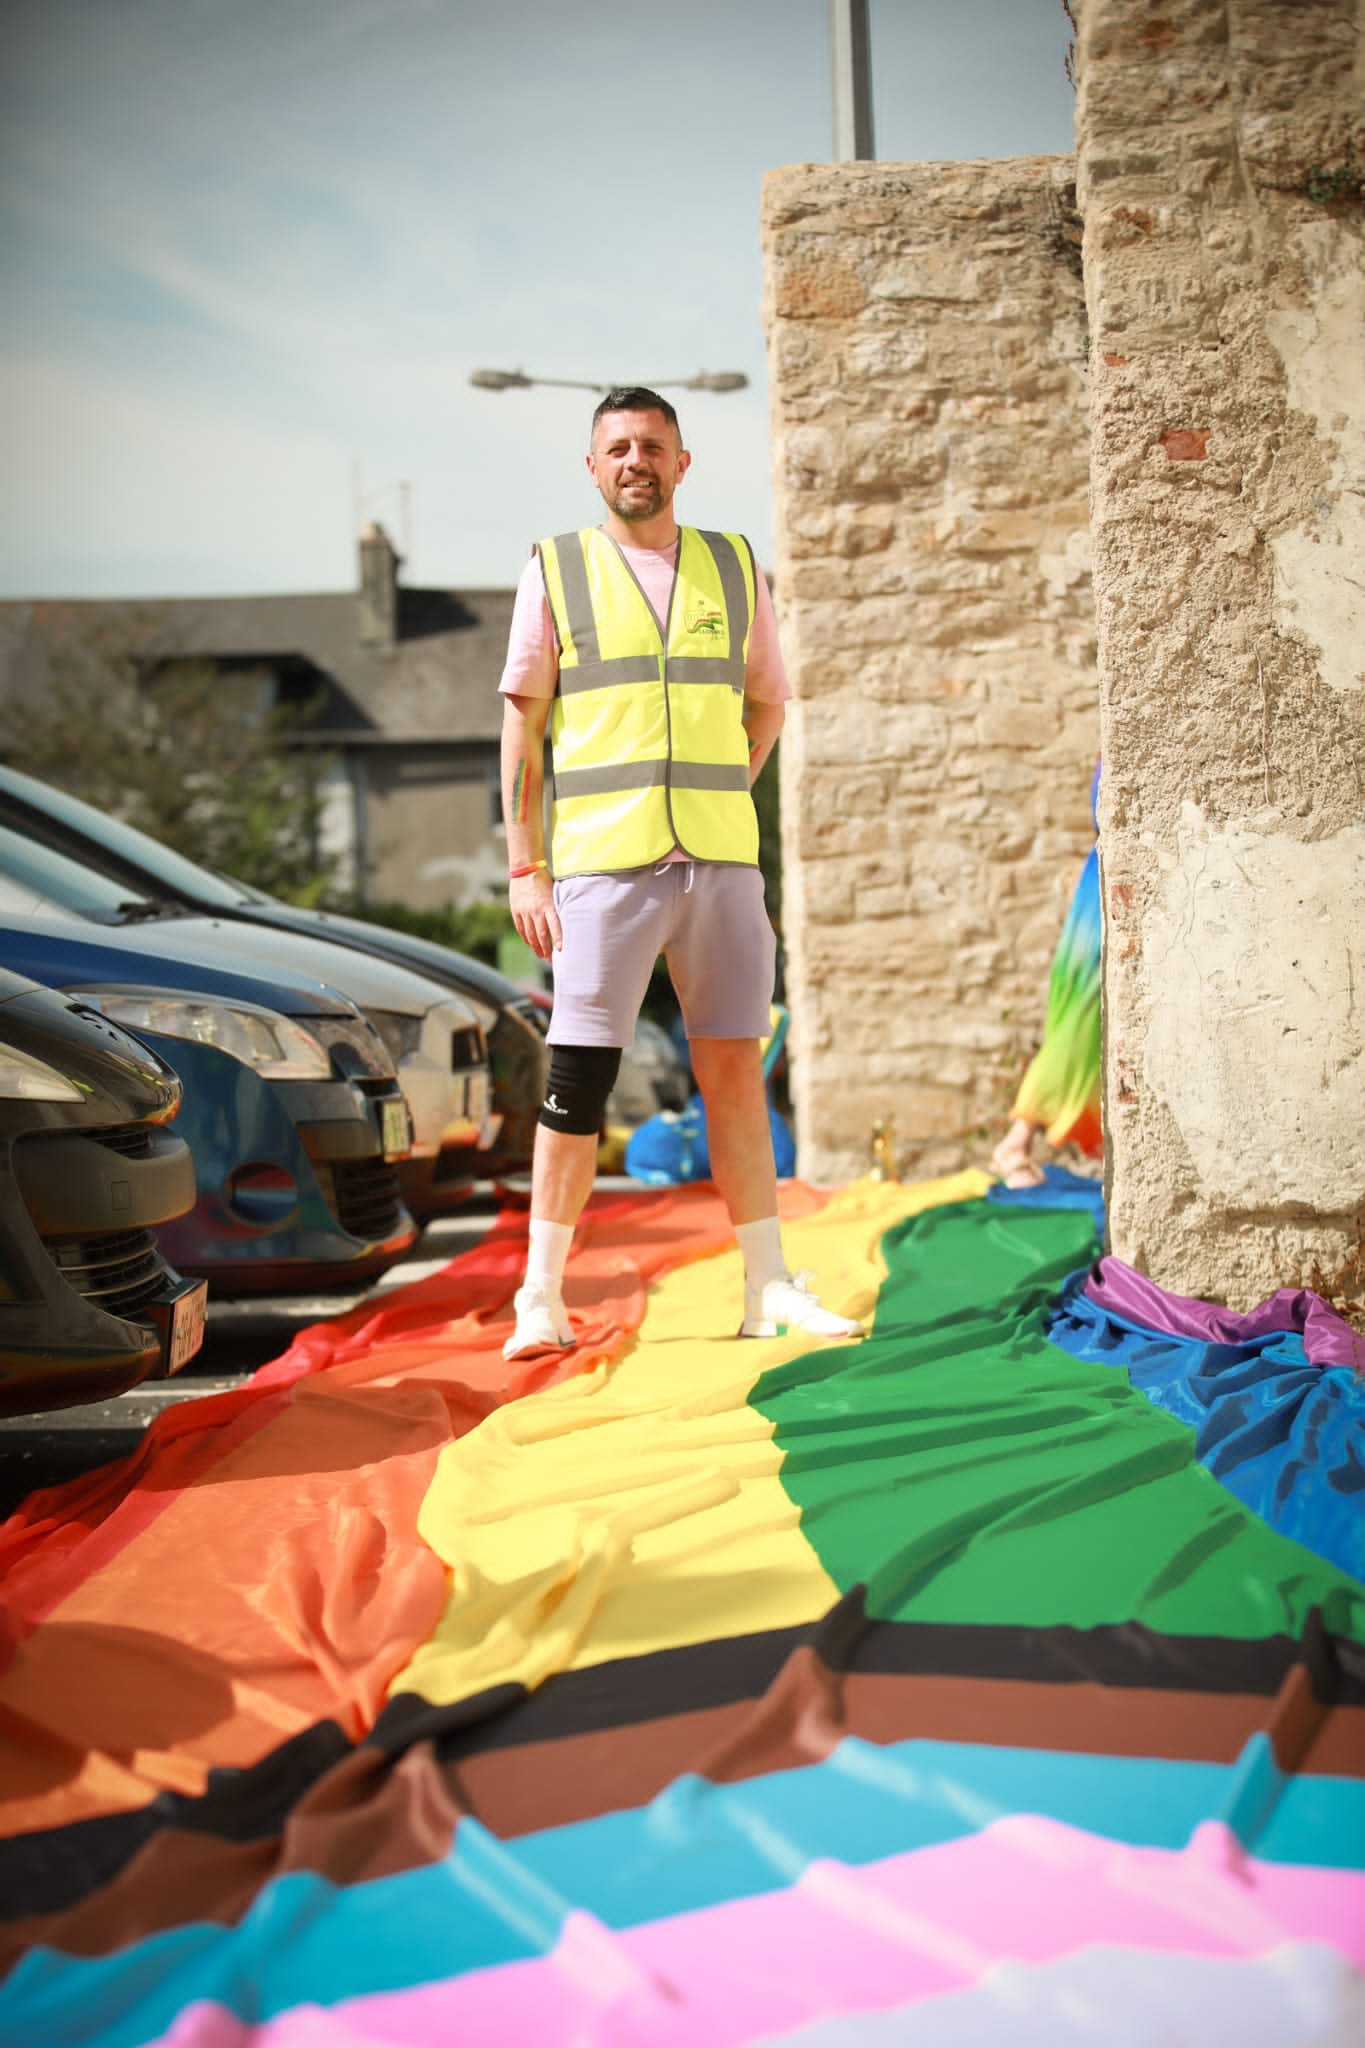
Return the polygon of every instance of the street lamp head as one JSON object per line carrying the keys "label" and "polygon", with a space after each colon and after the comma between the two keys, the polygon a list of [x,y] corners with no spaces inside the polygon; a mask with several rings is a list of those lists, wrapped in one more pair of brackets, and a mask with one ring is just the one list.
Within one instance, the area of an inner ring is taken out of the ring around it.
{"label": "street lamp head", "polygon": [[[607,392],[621,386],[571,379],[532,377],[522,372],[496,369],[476,369],[469,374],[469,383],[478,388],[495,391],[522,389],[543,385]],[[729,393],[746,388],[749,380],[744,373],[733,371],[711,372],[701,371],[686,379],[645,380],[651,389],[661,389],[670,386],[715,393]]]}
{"label": "street lamp head", "polygon": [[701,371],[685,381],[685,389],[718,393],[736,392],[747,387],[749,378],[742,372],[709,372]]}

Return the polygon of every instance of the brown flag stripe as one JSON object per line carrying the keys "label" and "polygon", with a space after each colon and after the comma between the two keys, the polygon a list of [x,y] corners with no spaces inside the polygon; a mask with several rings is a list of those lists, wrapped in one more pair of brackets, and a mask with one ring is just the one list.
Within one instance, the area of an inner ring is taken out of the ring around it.
{"label": "brown flag stripe", "polygon": [[247,1770],[217,1772],[199,1799],[166,1794],[151,1807],[0,1843],[0,1968],[39,1942],[69,1953],[96,1954],[189,1919],[235,1920],[267,1880],[303,1868],[343,1885],[419,1865],[445,1853],[461,1814],[470,1814],[504,1839],[649,1801],[683,1772],[726,1782],[819,1761],[846,1735],[884,1744],[908,1737],[1231,1763],[1253,1733],[1267,1732],[1282,1770],[1365,1776],[1365,1677],[1359,1652],[1310,1628],[1304,1642],[1158,1638],[1143,1630],[1027,1631],[867,1624],[852,1595],[815,1632],[779,1631],[562,1675],[532,1694],[508,1684],[447,1709],[400,1697],[364,1743],[352,1746],[336,1723],[320,1723]]}

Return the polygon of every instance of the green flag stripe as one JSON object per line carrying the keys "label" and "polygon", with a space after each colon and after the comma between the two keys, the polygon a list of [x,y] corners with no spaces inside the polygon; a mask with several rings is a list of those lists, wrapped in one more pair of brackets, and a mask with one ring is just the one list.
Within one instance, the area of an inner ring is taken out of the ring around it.
{"label": "green flag stripe", "polygon": [[1256,1638],[1299,1633],[1315,1604],[1331,1632],[1365,1642],[1365,1587],[1261,1522],[1196,1462],[1192,1430],[1153,1407],[1120,1370],[1073,1358],[1045,1338],[1045,1318],[1066,1273],[1089,1263],[1099,1250],[1088,1215],[975,1201],[924,1212],[888,1233],[882,1248],[888,1269],[871,1337],[858,1347],[822,1347],[764,1375],[751,1399],[774,1426],[785,1490],[801,1511],[803,1532],[840,1590],[865,1583],[870,1615],[896,1621],[1091,1628],[1136,1621],[1162,1633]]}

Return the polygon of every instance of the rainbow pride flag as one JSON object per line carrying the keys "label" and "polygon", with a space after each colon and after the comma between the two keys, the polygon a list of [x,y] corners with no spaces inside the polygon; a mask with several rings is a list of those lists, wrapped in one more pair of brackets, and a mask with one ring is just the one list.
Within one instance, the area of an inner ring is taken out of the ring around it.
{"label": "rainbow pride flag", "polygon": [[594,1201],[580,1229],[567,1297],[580,1343],[562,1358],[507,1366],[500,1355],[524,1253],[524,1216],[508,1210],[482,1245],[436,1275],[313,1328],[241,1389],[171,1409],[130,1460],[30,1500],[0,1532],[0,2038],[9,2048],[499,2044],[1012,2044],[1348,2041],[1365,2027],[1365,1394],[1357,1336],[1316,1297],[1285,1294],[1248,1319],[1163,1296],[1104,1258],[1093,1191],[1061,1175],[1015,1199],[974,1173],[923,1185],[783,1186],[784,1242],[830,1303],[872,1325],[862,1344],[736,1340],[743,1280],[718,1198],[705,1185]]}

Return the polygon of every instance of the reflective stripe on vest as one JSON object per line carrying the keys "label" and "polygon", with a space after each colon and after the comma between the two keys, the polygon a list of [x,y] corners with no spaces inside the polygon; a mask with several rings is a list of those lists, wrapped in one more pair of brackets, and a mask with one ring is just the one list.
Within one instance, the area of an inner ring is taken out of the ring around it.
{"label": "reflective stripe on vest", "polygon": [[676,847],[701,859],[751,865],[758,861],[757,821],[749,790],[748,741],[742,725],[744,674],[754,607],[754,565],[749,545],[741,536],[682,528],[664,634],[623,553],[601,529],[587,529],[538,542],[542,573],[559,646],[559,682],[551,719],[554,795],[552,866],[557,876],[651,865]]}

